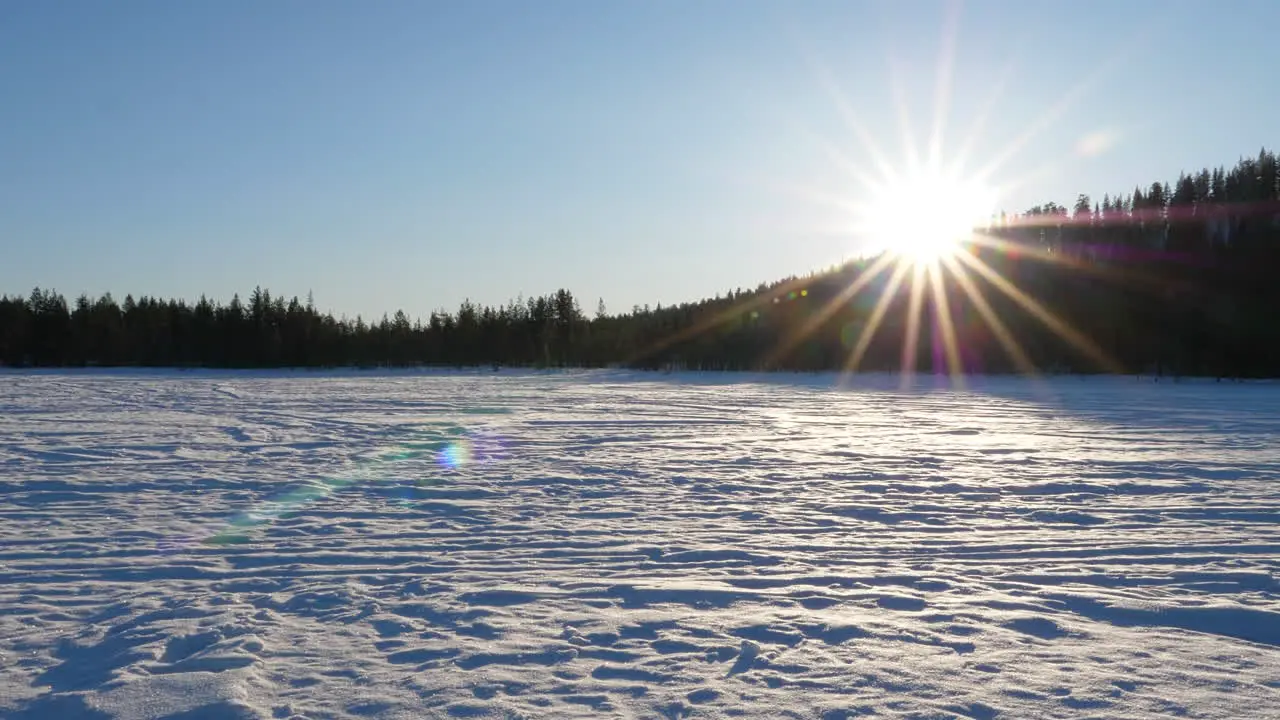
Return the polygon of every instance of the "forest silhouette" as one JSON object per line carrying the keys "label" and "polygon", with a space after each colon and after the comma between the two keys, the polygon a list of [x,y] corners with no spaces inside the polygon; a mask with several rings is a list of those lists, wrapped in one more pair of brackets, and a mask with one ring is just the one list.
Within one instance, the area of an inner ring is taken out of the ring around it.
{"label": "forest silhouette", "polygon": [[[923,272],[879,256],[694,302],[608,313],[603,304],[589,317],[568,289],[492,307],[469,303],[413,321],[402,310],[377,320],[335,318],[310,300],[286,299],[261,288],[226,301],[81,296],[71,303],[51,289],[0,298],[0,363],[10,367],[115,366],[247,368],[422,366],[622,367],[712,370],[841,370],[991,373],[1026,372],[1122,372],[1247,378],[1280,376],[1280,174],[1275,153],[1265,149],[1230,168],[1206,169],[1096,200],[1081,194],[1070,207],[1051,202],[993,220],[943,264]],[[935,199],[920,197],[921,213]]]}

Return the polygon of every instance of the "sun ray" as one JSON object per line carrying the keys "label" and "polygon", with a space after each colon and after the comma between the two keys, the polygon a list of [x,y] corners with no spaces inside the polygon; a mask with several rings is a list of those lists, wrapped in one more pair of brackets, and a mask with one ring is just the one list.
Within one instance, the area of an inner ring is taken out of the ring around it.
{"label": "sun ray", "polygon": [[992,283],[995,287],[1020,305],[1068,343],[1110,372],[1119,373],[1123,371],[1120,365],[1109,357],[1101,347],[1058,317],[976,257],[968,253],[957,253],[955,257]]}
{"label": "sun ray", "polygon": [[953,163],[956,168],[961,168],[967,165],[969,157],[985,129],[993,111],[997,103],[1004,94],[1005,89],[1012,78],[1016,66],[1014,62],[1010,61],[1001,70],[992,86],[992,91],[982,105],[958,149],[955,153]]}
{"label": "sun ray", "polygon": [[887,253],[882,255],[871,265],[863,270],[857,279],[842,290],[826,304],[783,339],[775,350],[765,361],[766,368],[771,366],[800,344],[806,338],[814,332],[847,302],[853,298],[878,276],[895,259]]}
{"label": "sun ray", "polygon": [[930,165],[941,164],[945,126],[949,114],[960,11],[960,3],[956,0],[951,0],[947,3],[942,36],[936,71],[936,81],[934,97],[934,116],[928,151]]}
{"label": "sun ray", "polygon": [[1012,334],[991,307],[985,297],[973,282],[965,269],[961,267],[954,257],[946,257],[941,260],[979,313],[1017,369],[1024,374],[1031,377],[1039,376],[1036,368]]}
{"label": "sun ray", "polygon": [[[821,153],[837,169],[847,174],[866,190],[877,188],[882,181],[870,173],[846,151],[829,138],[794,116],[786,115],[782,120],[799,141],[806,142]],[[890,164],[878,147],[874,146],[870,137],[856,122],[851,120],[850,124],[854,127],[854,132],[873,157],[873,162],[883,174]]]}
{"label": "sun ray", "polygon": [[856,372],[857,367],[870,344],[909,266],[905,263],[896,263],[894,272],[890,277],[883,292],[879,298],[854,348],[851,352],[841,371],[841,377],[846,378]]}
{"label": "sun ray", "polygon": [[906,331],[903,338],[902,365],[900,386],[905,389],[909,386],[916,369],[916,358],[918,350],[918,337],[923,301],[925,263],[914,263]]}
{"label": "sun ray", "polygon": [[791,292],[803,290],[811,281],[803,278],[796,278],[779,284],[765,292],[756,293],[745,301],[735,303],[730,307],[658,340],[641,350],[627,357],[622,365],[629,366],[638,361],[667,349],[679,343],[699,336],[759,308],[772,304],[774,298]]}
{"label": "sun ray", "polygon": [[[858,211],[858,205],[847,197],[825,190],[796,183],[787,184],[779,183],[773,183],[773,190],[784,196],[789,196],[807,201],[815,205],[833,208],[843,211],[847,214],[852,215]],[[874,187],[876,183],[871,183],[870,187]]]}
{"label": "sun ray", "polygon": [[931,287],[932,299],[938,324],[942,334],[949,376],[954,386],[964,387],[963,369],[954,325],[946,290],[943,286],[939,266],[935,264],[925,270]]}
{"label": "sun ray", "polygon": [[980,177],[988,177],[995,173],[1017,154],[1024,147],[1052,124],[1083,97],[1095,82],[1101,77],[1101,73],[1096,73],[1079,82],[1015,137],[996,155],[978,170],[976,174]]}
{"label": "sun ray", "polygon": [[894,106],[898,117],[898,123],[906,159],[906,166],[913,169],[921,167],[921,161],[919,151],[914,138],[911,116],[907,101],[903,80],[901,76],[901,63],[894,57],[889,58],[889,68],[890,88]]}
{"label": "sun ray", "polygon": [[1077,269],[1089,269],[1081,260],[1073,256],[1061,253],[1053,253],[1035,245],[1013,242],[988,233],[975,233],[970,239],[971,243],[976,246],[995,250],[1003,254],[1013,254],[1024,255],[1041,262],[1058,264]]}
{"label": "sun ray", "polygon": [[[1046,179],[1061,174],[1067,170],[1073,169],[1081,164],[1080,159],[1069,155],[1062,159],[1051,160],[1022,174],[1009,179],[1002,183],[1004,192],[1010,193],[1019,188],[1033,186]],[[1074,167],[1071,162],[1075,162]]]}
{"label": "sun ray", "polygon": [[[1008,162],[1028,143],[1038,136],[1081,100],[1099,81],[1111,75],[1138,50],[1140,42],[1131,42],[1117,48],[1091,72],[1074,85],[1061,97],[1034,120],[1002,150],[977,171],[976,176],[984,180],[990,177]],[[1152,28],[1147,28],[1147,38],[1151,37]]]}
{"label": "sun ray", "polygon": [[863,170],[857,163],[842,152],[829,140],[815,133],[809,133],[814,142],[824,151],[833,162],[836,167],[850,175],[866,190],[874,190],[881,182]]}
{"label": "sun ray", "polygon": [[[1032,244],[1013,242],[988,233],[976,232],[969,241],[974,245],[994,250],[1003,254],[1025,256],[1035,261],[1059,265],[1095,277],[1123,283],[1131,287],[1143,287],[1154,291],[1167,289],[1170,285],[1170,279],[1159,277],[1139,267],[1127,264],[1123,269],[1096,262],[1087,262],[1073,253],[1052,252]],[[1023,223],[1028,226],[1034,227],[1041,223],[1033,222]],[[1188,283],[1178,283],[1177,288],[1188,287]]]}
{"label": "sun ray", "polygon": [[[891,39],[884,47],[889,94],[901,143],[901,162],[892,162],[859,117],[852,98],[838,85],[831,68],[802,47],[806,61],[857,143],[851,151],[812,133],[827,160],[850,179],[848,186],[828,193],[800,187],[797,192],[819,203],[853,213],[848,228],[870,239],[883,254],[830,300],[787,329],[765,360],[766,367],[781,362],[874,279],[884,284],[842,368],[842,378],[857,371],[909,275],[910,289],[901,348],[901,372],[904,386],[917,369],[921,328],[927,301],[935,314],[935,368],[944,365],[953,382],[963,385],[966,366],[963,326],[953,314],[952,299],[967,313],[969,302],[1018,369],[1032,375],[1036,368],[973,276],[980,275],[1083,355],[1107,369],[1119,368],[1100,347],[1003,275],[1000,255],[1054,263],[1096,274],[1120,274],[1117,268],[1085,262],[1092,248],[1084,245],[1079,253],[1011,242],[1000,238],[991,223],[998,198],[1009,186],[992,184],[991,177],[1078,104],[1122,60],[1132,55],[1134,47],[1119,46],[1078,82],[1052,97],[1053,102],[974,172],[964,170],[1018,67],[1012,59],[1000,71],[967,136],[957,136],[958,151],[948,162],[943,153],[949,138],[963,0],[946,0],[933,70],[932,107],[925,112],[909,104],[906,67]],[[778,289],[663,340],[649,353],[695,335],[775,298]],[[859,186],[867,193],[846,201],[838,193]],[[918,143],[912,113],[930,133]],[[955,275],[961,292],[952,291],[947,278]],[[858,145],[870,163],[856,162]],[[1062,221],[1058,217],[1038,220],[1046,223]]]}
{"label": "sun ray", "polygon": [[828,68],[806,52],[806,58],[820,85],[830,98],[848,129],[854,134],[883,178],[892,178],[896,176],[896,171],[869,131],[865,127]]}

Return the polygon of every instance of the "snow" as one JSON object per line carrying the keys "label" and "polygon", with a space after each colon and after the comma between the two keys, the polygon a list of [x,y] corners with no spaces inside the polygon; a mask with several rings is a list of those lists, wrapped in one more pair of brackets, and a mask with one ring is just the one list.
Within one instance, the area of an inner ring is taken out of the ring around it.
{"label": "snow", "polygon": [[1124,378],[972,379],[956,390],[934,379],[901,391],[895,378],[868,376],[840,388],[832,376],[645,375],[620,372],[542,373],[65,372],[0,373],[0,716],[11,718],[383,718],[760,717],[775,718],[1280,717],[1280,386]]}

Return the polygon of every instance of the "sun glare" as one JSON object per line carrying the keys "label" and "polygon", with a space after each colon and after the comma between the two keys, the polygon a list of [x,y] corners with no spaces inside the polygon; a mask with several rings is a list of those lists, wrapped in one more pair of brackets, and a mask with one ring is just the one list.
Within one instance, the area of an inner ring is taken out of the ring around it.
{"label": "sun glare", "polygon": [[[807,297],[810,301],[778,321],[783,330],[759,365],[770,369],[809,366],[814,356],[803,344],[837,327],[839,341],[847,351],[839,372],[842,385],[873,362],[878,370],[894,364],[883,342],[899,341],[902,387],[912,387],[919,372],[948,376],[953,387],[964,387],[966,375],[985,371],[985,339],[990,336],[1019,371],[1036,377],[1038,367],[1015,333],[1022,325],[1007,323],[1002,313],[1015,312],[1033,319],[1103,369],[1115,373],[1120,367],[1099,345],[1003,273],[1004,262],[988,264],[989,259],[1021,257],[1078,268],[1074,253],[1056,253],[1028,241],[1018,226],[1061,218],[994,217],[1007,194],[1057,166],[1054,162],[1015,180],[1002,175],[1007,162],[1073,104],[1092,80],[1080,84],[988,159],[974,156],[984,147],[981,138],[1014,66],[1008,66],[955,149],[947,149],[958,3],[951,3],[939,52],[931,128],[925,143],[916,138],[906,90],[895,70],[889,78],[903,147],[900,157],[887,151],[865,123],[853,98],[844,92],[831,68],[811,57],[811,66],[854,142],[853,148],[813,130],[802,128],[838,173],[835,186],[784,182],[784,189],[818,204],[824,212],[813,213],[824,236],[834,230],[859,256],[831,276],[849,280],[825,298],[808,290],[811,279],[797,277],[727,307],[650,344],[636,358],[651,356],[712,331],[760,318],[771,306]],[[1104,134],[1089,139],[1079,150],[1081,156],[1104,152],[1112,139]]]}
{"label": "sun glare", "polygon": [[[809,296],[810,302],[794,316],[760,365],[772,369],[798,362],[796,351],[839,321],[839,339],[848,351],[841,368],[842,382],[858,373],[869,355],[883,368],[887,361],[876,341],[886,334],[900,334],[902,386],[909,387],[919,370],[948,375],[954,386],[963,386],[966,373],[983,371],[983,348],[971,346],[987,330],[1019,371],[1035,376],[1037,367],[1001,314],[1014,305],[1106,371],[1120,368],[1095,342],[988,262],[988,258],[1023,256],[1076,268],[1071,254],[1053,253],[1005,232],[1006,218],[994,223],[996,209],[1008,193],[1056,166],[1051,164],[1017,180],[1000,176],[1007,162],[1073,104],[1092,80],[1084,81],[986,161],[971,165],[983,134],[1012,69],[1009,65],[955,150],[947,151],[947,140],[957,17],[948,15],[938,59],[932,126],[924,144],[915,139],[905,89],[895,72],[891,80],[904,152],[897,158],[885,149],[860,116],[860,110],[828,66],[811,58],[812,67],[856,145],[852,148],[810,130],[805,131],[841,176],[835,186],[784,183],[786,189],[820,205],[825,212],[815,214],[825,235],[834,229],[860,258],[841,267],[849,282],[821,301],[808,291],[809,278],[792,278],[770,292],[757,293],[649,345],[635,358],[649,356],[718,328],[761,317],[770,306]],[[1104,134],[1088,139],[1078,151],[1084,156],[1104,152],[1112,138]],[[994,306],[989,295],[999,296],[1006,302]],[[1012,223],[1027,223],[1026,216],[1014,216]]]}
{"label": "sun glare", "polygon": [[877,246],[913,263],[932,264],[949,255],[978,228],[989,222],[995,197],[990,189],[978,183],[936,172],[918,172],[885,181],[865,205],[863,227]]}

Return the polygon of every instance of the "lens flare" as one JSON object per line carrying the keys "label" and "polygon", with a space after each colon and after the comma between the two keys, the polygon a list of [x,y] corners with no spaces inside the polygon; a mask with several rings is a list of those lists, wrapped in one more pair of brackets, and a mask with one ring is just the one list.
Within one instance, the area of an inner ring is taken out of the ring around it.
{"label": "lens flare", "polygon": [[440,450],[437,456],[437,463],[449,469],[457,469],[472,462],[472,450],[469,442],[464,440],[450,443]]}
{"label": "lens flare", "polygon": [[361,453],[340,463],[342,469],[332,475],[294,487],[283,493],[260,501],[222,520],[195,524],[179,537],[168,537],[156,543],[157,551],[167,553],[186,551],[204,545],[229,545],[251,542],[253,531],[300,512],[352,486],[373,482],[389,486],[374,493],[399,505],[412,506],[416,493],[413,486],[434,485],[446,482],[450,473],[465,471],[468,466],[497,462],[505,458],[503,441],[496,433],[485,429],[470,430],[452,423],[440,424],[420,429],[421,435],[414,440]]}

